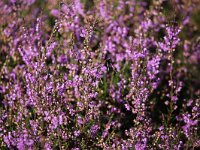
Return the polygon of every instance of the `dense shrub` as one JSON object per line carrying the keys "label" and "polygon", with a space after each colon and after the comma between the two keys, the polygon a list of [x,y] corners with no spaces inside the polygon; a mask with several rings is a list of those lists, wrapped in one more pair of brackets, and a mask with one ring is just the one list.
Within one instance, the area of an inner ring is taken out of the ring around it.
{"label": "dense shrub", "polygon": [[200,106],[200,70],[199,66],[200,60],[200,16],[200,2],[193,0],[173,0],[169,1],[163,0],[154,1],[148,0],[76,0],[72,1],[40,0],[0,0],[0,7],[0,87],[0,149],[17,149],[21,150],[30,149],[110,149],[133,149],[137,150],[150,149],[161,149],[165,150],[178,149],[200,149],[199,129]]}

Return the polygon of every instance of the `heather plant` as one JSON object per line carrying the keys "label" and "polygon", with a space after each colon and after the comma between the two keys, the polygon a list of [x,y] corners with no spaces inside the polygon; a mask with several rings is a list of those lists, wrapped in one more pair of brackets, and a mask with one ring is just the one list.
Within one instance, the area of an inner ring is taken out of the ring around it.
{"label": "heather plant", "polygon": [[198,149],[200,145],[199,133],[200,101],[199,77],[200,45],[199,41],[200,25],[198,14],[200,10],[200,2],[193,0],[188,2],[183,0],[173,0],[169,1],[161,0],[156,1],[118,0],[89,0],[61,1],[49,0],[45,1],[33,0],[2,0],[0,4],[0,52],[1,56],[0,63],[0,149],[48,149],[121,149],[125,150],[132,149],[138,150],[153,149]]}

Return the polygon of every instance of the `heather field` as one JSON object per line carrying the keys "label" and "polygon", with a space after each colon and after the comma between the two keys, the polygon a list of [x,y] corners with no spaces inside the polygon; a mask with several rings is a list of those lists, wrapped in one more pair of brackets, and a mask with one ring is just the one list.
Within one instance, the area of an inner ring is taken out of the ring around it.
{"label": "heather field", "polygon": [[0,0],[0,150],[196,150],[200,149],[200,0]]}

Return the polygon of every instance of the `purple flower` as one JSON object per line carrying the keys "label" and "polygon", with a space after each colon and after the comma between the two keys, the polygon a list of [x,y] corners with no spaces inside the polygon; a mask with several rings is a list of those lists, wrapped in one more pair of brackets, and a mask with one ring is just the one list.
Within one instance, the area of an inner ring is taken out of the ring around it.
{"label": "purple flower", "polygon": [[68,60],[66,56],[62,55],[58,58],[58,62],[63,63],[61,64],[66,64]]}
{"label": "purple flower", "polygon": [[97,125],[92,125],[91,130],[90,130],[93,136],[98,132],[99,126]]}

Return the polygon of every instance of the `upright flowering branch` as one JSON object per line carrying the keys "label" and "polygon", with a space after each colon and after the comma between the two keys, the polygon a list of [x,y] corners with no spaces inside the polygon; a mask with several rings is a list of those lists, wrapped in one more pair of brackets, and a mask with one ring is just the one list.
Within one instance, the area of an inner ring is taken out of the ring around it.
{"label": "upright flowering branch", "polygon": [[168,61],[169,73],[170,80],[168,82],[170,89],[169,97],[170,99],[170,106],[169,119],[171,119],[172,112],[175,110],[174,105],[176,105],[177,97],[176,92],[175,94],[176,86],[173,77],[173,69],[174,59],[173,55],[175,51],[175,49],[177,45],[180,41],[180,38],[179,40],[178,35],[180,32],[181,31],[180,28],[172,26],[173,27],[167,26],[166,28],[167,34],[168,35],[164,37],[164,41],[161,43],[159,43],[160,49],[160,50],[165,52],[166,56],[166,58],[169,62]]}

